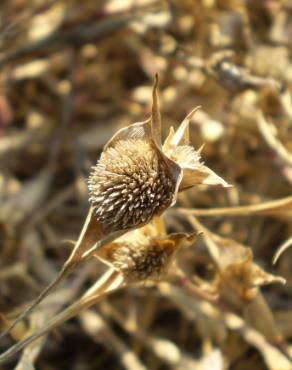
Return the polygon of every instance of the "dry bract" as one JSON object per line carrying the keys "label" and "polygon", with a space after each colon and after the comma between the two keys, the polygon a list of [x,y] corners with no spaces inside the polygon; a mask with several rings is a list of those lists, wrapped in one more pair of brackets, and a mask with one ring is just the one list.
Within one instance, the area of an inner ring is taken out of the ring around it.
{"label": "dry bract", "polygon": [[218,288],[222,297],[233,302],[240,307],[242,303],[247,302],[255,298],[259,291],[259,287],[273,283],[280,283],[285,284],[285,279],[266,272],[257,264],[254,261],[252,249],[241,244],[231,239],[224,238],[209,231],[193,217],[189,216],[189,220],[195,227],[199,231],[203,232],[203,237],[211,257],[218,271]]}
{"label": "dry bract", "polygon": [[[286,284],[285,279],[266,272],[259,265],[253,261],[253,254],[251,248],[245,246],[230,239],[224,238],[209,231],[193,217],[189,215],[188,219],[197,231],[201,231],[209,253],[216,267],[216,272],[215,284],[220,303],[227,306],[230,310],[238,311],[245,316],[249,324],[253,326],[263,334],[267,340],[282,348],[285,354],[289,358],[289,354],[285,346],[283,339],[267,303],[260,292],[260,286],[276,283]],[[259,314],[261,319],[259,321]]]}

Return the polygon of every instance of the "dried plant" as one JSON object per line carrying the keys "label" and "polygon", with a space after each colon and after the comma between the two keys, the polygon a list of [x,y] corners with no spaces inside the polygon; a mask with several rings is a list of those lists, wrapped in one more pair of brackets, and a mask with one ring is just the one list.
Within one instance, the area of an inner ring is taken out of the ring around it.
{"label": "dried plant", "polygon": [[[3,362],[24,347],[15,369],[20,370],[39,368],[63,368],[172,369],[240,369],[290,370],[292,327],[291,295],[292,169],[291,1],[188,1],[127,0],[75,1],[10,0],[1,2],[0,15],[0,231],[0,332],[9,333],[1,342]],[[79,316],[58,330],[58,334],[33,340],[48,333],[75,315]],[[226,191],[227,183],[204,164],[203,160],[234,185]],[[158,79],[150,86],[156,71],[162,76],[158,95]],[[1,366],[6,369],[15,366],[10,362]],[[78,240],[60,244],[63,239]],[[190,107],[203,106],[189,113]],[[45,301],[31,312],[45,296]],[[161,119],[159,101],[163,104]]]}
{"label": "dried plant", "polygon": [[158,281],[162,279],[167,279],[167,275],[176,254],[182,246],[192,243],[196,239],[196,234],[189,235],[184,233],[180,233],[164,235],[164,228],[162,220],[157,220],[139,229],[133,230],[118,239],[114,242],[105,246],[101,253],[96,254],[96,257],[110,266],[109,268],[84,295],[64,310],[57,314],[44,325],[37,329],[31,334],[27,335],[4,353],[0,355],[0,363],[5,362],[12,356],[29,344],[72,317],[78,314],[83,310],[91,306],[107,295],[132,283],[144,283],[148,281]]}
{"label": "dried plant", "polygon": [[64,265],[59,275],[21,315],[4,331],[3,335],[9,332],[15,325],[26,317],[56,285],[63,277],[69,271],[83,260],[95,255],[99,258],[108,262],[118,271],[122,273],[126,281],[137,281],[160,276],[165,271],[172,260],[180,242],[188,237],[183,233],[174,234],[160,240],[143,234],[144,230],[131,236],[125,235],[123,240],[112,241],[120,237],[128,231],[145,225],[151,221],[154,216],[159,216],[169,207],[175,204],[178,192],[199,184],[231,186],[207,167],[200,160],[200,155],[189,143],[189,122],[196,110],[195,108],[183,121],[175,133],[172,127],[163,147],[161,144],[161,121],[158,103],[158,75],[156,75],[152,94],[153,100],[151,118],[143,122],[134,124],[119,130],[106,145],[100,159],[89,177],[89,186],[91,207],[80,236],[70,256]]}
{"label": "dried plant", "polygon": [[[268,305],[260,292],[260,287],[275,283],[286,284],[285,278],[268,273],[253,261],[253,256],[252,249],[234,241],[220,236],[211,232],[193,217],[189,215],[188,219],[198,232],[202,232],[203,238],[217,270],[215,278],[215,284],[213,284],[214,293],[218,298],[217,304],[223,304],[223,306],[234,312],[239,313],[245,317],[246,321],[263,334],[268,341],[279,348],[290,361],[291,359],[287,346],[279,330]],[[260,314],[260,321],[258,316]]]}
{"label": "dried plant", "polygon": [[193,242],[195,238],[195,234],[191,235],[184,233],[176,233],[165,235],[165,231],[159,225],[164,221],[154,219],[154,221],[141,228],[129,232],[103,248],[103,250],[97,253],[96,257],[112,267],[123,275],[126,282],[135,282],[148,279],[155,280],[166,275],[179,249],[188,242]]}

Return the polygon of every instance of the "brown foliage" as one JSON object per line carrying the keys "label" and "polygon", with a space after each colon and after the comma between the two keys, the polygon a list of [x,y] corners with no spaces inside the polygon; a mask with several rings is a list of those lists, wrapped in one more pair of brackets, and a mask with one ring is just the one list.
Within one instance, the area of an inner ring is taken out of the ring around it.
{"label": "brown foliage", "polygon": [[[5,335],[1,340],[3,369],[49,369],[64,368],[105,369],[262,369],[291,369],[291,220],[292,148],[291,125],[291,1],[154,1],[150,0],[62,1],[1,1],[0,70],[0,325]],[[17,364],[10,358],[25,347]],[[58,335],[44,336],[58,326]],[[76,315],[78,320],[66,322]]]}

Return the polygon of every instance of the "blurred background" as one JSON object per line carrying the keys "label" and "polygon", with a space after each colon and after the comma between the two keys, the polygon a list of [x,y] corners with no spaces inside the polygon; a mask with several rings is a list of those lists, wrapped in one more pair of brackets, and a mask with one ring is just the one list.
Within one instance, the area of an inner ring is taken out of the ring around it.
{"label": "blurred background", "polygon": [[[14,317],[56,275],[72,248],[62,240],[76,240],[88,210],[88,198],[86,180],[104,145],[119,128],[147,118],[150,112],[153,77],[157,71],[160,76],[160,95],[164,137],[171,126],[176,127],[191,109],[198,105],[202,107],[191,121],[191,139],[196,150],[204,143],[202,156],[205,163],[235,187],[228,189],[198,187],[189,191],[178,202],[178,206],[196,209],[256,205],[288,197],[291,193],[292,177],[292,109],[291,100],[292,78],[292,0],[176,0],[162,1],[140,0],[62,0],[2,0],[0,6],[0,307],[3,328],[8,317]],[[99,369],[156,370],[219,369],[290,369],[284,356],[276,348],[253,343],[245,332],[223,320],[221,312],[174,290],[166,291],[149,286],[140,289],[129,288],[106,299],[97,306],[63,325],[38,344],[23,362],[12,361],[0,369]],[[277,325],[287,344],[292,338],[292,249],[288,249],[274,267],[271,262],[276,249],[291,237],[292,223],[292,200],[262,216],[250,211],[200,218],[201,222],[215,233],[252,247],[255,262],[268,272],[285,277],[287,285],[271,285],[262,290]],[[104,271],[104,266],[98,262],[85,264],[66,280],[53,295],[54,303],[38,311],[27,323],[27,327],[37,327],[62,306],[73,300]],[[181,265],[201,278],[209,277],[212,264],[201,240],[181,255]],[[169,231],[191,231],[191,226],[182,215],[171,210],[166,217]],[[2,351],[14,342],[8,337],[0,343]]]}

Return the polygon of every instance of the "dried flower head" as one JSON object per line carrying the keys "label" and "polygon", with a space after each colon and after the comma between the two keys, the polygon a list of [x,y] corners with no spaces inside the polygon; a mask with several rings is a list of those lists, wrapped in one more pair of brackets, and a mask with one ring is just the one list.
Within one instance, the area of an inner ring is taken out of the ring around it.
{"label": "dried flower head", "polygon": [[115,146],[110,146],[105,150],[90,177],[89,186],[91,193],[91,201],[95,208],[95,214],[103,226],[105,231],[114,231],[132,228],[149,221],[153,215],[162,213],[165,209],[171,205],[175,189],[175,180],[168,168],[167,164],[155,149],[152,142],[140,139],[127,139],[116,142]]}
{"label": "dried flower head", "polygon": [[141,228],[131,231],[104,247],[97,255],[98,258],[122,274],[127,282],[134,282],[148,279],[155,280],[159,278],[167,272],[177,252],[185,242],[191,242],[196,238],[195,234],[189,235],[185,233],[175,233],[167,235],[159,235],[153,222]]}
{"label": "dried flower head", "polygon": [[[36,299],[10,326],[3,334],[7,333],[19,322],[24,318],[49,294],[63,278],[83,260],[88,258],[97,253],[104,254],[103,250],[109,252],[107,258],[117,268],[133,276],[140,277],[158,274],[169,259],[173,245],[172,237],[167,243],[156,240],[151,242],[156,248],[145,247],[141,245],[135,248],[128,245],[121,254],[114,246],[105,248],[110,243],[118,237],[129,231],[143,226],[150,222],[155,216],[160,216],[165,210],[176,202],[178,192],[200,183],[212,185],[219,184],[223,186],[229,186],[225,181],[200,162],[200,155],[189,144],[189,122],[195,110],[190,113],[181,124],[176,133],[172,127],[162,148],[161,139],[161,121],[158,103],[158,76],[156,76],[153,92],[152,112],[150,118],[143,122],[135,123],[118,131],[105,146],[100,159],[97,163],[89,177],[89,190],[91,207],[79,237],[72,252],[54,281],[45,288]],[[131,263],[127,264],[124,259],[125,255]]]}
{"label": "dried flower head", "polygon": [[93,207],[95,215],[102,228],[104,233],[108,233],[123,230],[128,230],[145,225],[155,216],[159,216],[169,207],[175,203],[178,191],[185,189],[200,183],[213,185],[218,184],[228,187],[228,184],[207,167],[200,162],[200,156],[188,142],[188,128],[189,122],[195,110],[188,115],[176,132],[172,128],[163,148],[161,144],[161,124],[157,93],[158,87],[158,77],[156,76],[153,92],[152,116],[146,121],[133,124],[118,131],[105,147],[100,159],[94,168],[89,178],[90,203]]}
{"label": "dried flower head", "polygon": [[[238,243],[233,242],[232,244],[226,246],[227,248],[221,247],[222,251],[221,259],[225,265],[224,269],[220,273],[220,278],[219,282],[222,292],[227,292],[229,299],[231,298],[231,291],[235,294],[237,299],[248,301],[253,299],[258,295],[259,287],[275,283],[280,283],[285,284],[285,279],[279,276],[276,276],[265,271],[253,261],[253,254],[251,248],[242,246]],[[233,247],[233,251],[228,250],[228,246],[230,249],[230,245]]]}
{"label": "dried flower head", "polygon": [[285,283],[285,279],[279,276],[276,276],[267,272],[254,261],[253,253],[251,248],[241,244],[231,239],[225,238],[213,233],[202,225],[194,218],[189,217],[191,223],[196,227],[197,231],[201,231],[207,247],[217,270],[218,283],[218,293],[223,297],[241,307],[243,303],[250,301],[258,295],[260,287],[266,285],[274,283]]}

